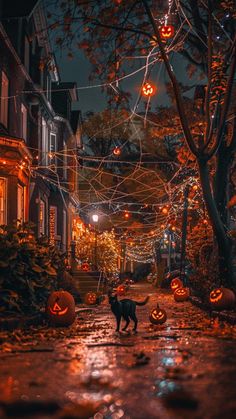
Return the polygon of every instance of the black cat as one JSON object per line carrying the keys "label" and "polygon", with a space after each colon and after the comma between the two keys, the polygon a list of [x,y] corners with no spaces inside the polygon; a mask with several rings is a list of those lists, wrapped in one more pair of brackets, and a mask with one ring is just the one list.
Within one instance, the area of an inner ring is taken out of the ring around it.
{"label": "black cat", "polygon": [[134,326],[133,330],[136,331],[138,322],[135,311],[136,311],[136,305],[140,306],[144,305],[148,302],[149,298],[149,296],[146,297],[144,301],[140,302],[135,301],[130,299],[124,299],[119,301],[117,298],[117,295],[109,295],[109,302],[111,306],[111,310],[115,316],[117,324],[116,331],[119,332],[121,318],[122,316],[126,323],[122,330],[126,330],[130,322],[130,319],[134,321]]}

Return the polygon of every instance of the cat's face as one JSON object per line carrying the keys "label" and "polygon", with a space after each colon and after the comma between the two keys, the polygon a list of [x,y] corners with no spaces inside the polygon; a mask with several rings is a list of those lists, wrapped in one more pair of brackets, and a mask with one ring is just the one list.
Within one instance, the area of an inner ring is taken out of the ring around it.
{"label": "cat's face", "polygon": [[112,295],[109,295],[109,302],[110,304],[114,304],[117,300],[117,295],[116,294],[114,295],[110,294]]}

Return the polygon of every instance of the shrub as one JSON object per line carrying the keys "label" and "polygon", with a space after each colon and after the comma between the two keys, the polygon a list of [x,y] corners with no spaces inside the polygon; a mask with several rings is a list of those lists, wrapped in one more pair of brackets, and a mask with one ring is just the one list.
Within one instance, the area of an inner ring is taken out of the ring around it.
{"label": "shrub", "polygon": [[48,241],[45,237],[38,239],[34,237],[31,224],[18,224],[20,225],[1,226],[0,235],[0,285],[1,289],[0,308],[1,312],[17,312],[27,314],[32,314],[38,311],[44,306],[48,296],[51,291],[57,289],[58,273],[62,274],[63,270],[65,269],[64,258],[61,252],[54,246],[50,245]]}

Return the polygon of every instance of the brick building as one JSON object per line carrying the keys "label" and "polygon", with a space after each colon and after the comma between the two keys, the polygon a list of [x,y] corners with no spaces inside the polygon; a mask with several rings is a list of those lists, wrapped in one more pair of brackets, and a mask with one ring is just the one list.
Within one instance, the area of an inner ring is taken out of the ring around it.
{"label": "brick building", "polygon": [[10,0],[1,2],[0,15],[0,46],[1,50],[0,67],[0,224],[8,224],[17,219],[34,222],[37,236],[45,235],[49,237],[51,242],[57,244],[64,250],[68,250],[72,236],[73,214],[76,214],[79,203],[78,196],[78,173],[77,150],[81,145],[80,112],[71,110],[72,103],[78,100],[76,84],[72,83],[60,83],[60,78],[57,66],[50,44],[46,29],[46,21],[41,1],[29,0],[17,3]]}

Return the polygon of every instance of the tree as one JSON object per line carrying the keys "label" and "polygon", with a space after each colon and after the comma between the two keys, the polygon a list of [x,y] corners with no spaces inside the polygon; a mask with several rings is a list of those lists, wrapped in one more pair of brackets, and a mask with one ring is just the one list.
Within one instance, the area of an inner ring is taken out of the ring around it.
{"label": "tree", "polygon": [[119,247],[119,243],[116,239],[115,235],[114,230],[108,231],[104,231],[95,235],[95,232],[90,230],[87,227],[82,237],[81,236],[77,244],[76,253],[81,263],[86,262],[92,265],[95,263],[95,250],[96,252],[96,260],[98,268],[108,275],[113,273],[113,275],[118,273],[118,268],[117,259],[119,255],[120,251]]}
{"label": "tree", "polygon": [[[117,83],[117,79],[123,77],[130,64],[145,67],[145,76],[149,75],[156,63],[163,62],[172,86],[176,109],[186,145],[196,160],[206,208],[212,225],[219,256],[219,271],[223,283],[232,286],[236,285],[232,267],[232,241],[228,231],[228,209],[227,204],[229,175],[236,148],[236,115],[235,106],[232,100],[236,67],[235,11],[234,2],[230,0],[186,1],[171,2],[167,8],[163,7],[163,2],[148,0],[127,0],[123,2],[119,0],[99,1],[61,2],[64,37],[58,36],[56,43],[61,46],[67,45],[72,50],[76,42],[79,49],[84,49],[93,66],[93,74],[101,78],[105,87]],[[186,110],[180,84],[171,64],[171,59],[174,54],[185,56],[190,64],[188,70],[198,75],[201,70],[205,78],[201,94],[196,97],[195,104],[201,117],[194,127],[190,122]],[[165,20],[175,25],[175,37],[170,40],[162,40],[159,27],[164,25]],[[78,40],[78,23],[81,27]],[[57,23],[58,28],[61,22],[59,17]],[[76,26],[77,32],[72,31]],[[132,62],[129,57],[135,58]]]}

